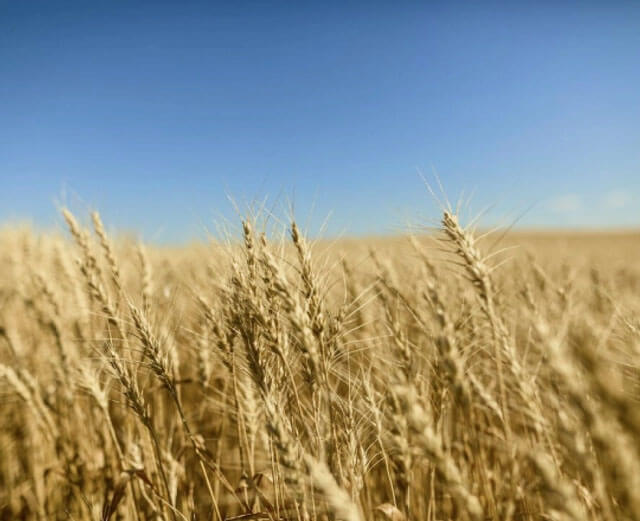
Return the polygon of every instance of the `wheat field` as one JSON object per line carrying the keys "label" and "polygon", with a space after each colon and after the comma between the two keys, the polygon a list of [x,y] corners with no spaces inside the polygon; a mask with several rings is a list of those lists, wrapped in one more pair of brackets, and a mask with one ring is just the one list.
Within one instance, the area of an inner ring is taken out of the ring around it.
{"label": "wheat field", "polygon": [[0,520],[177,520],[426,521],[640,520],[640,234],[485,233],[463,225],[455,214],[446,209],[437,227],[427,233],[382,239],[308,240],[293,220],[279,228],[260,216],[249,217],[225,240],[181,248],[162,248],[108,235],[98,213],[86,219],[64,211],[68,232],[60,235],[13,227],[0,232]]}

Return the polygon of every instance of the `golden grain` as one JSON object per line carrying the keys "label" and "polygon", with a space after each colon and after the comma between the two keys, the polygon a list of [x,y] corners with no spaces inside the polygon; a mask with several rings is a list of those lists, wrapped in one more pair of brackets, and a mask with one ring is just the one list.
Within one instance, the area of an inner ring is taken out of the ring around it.
{"label": "golden grain", "polygon": [[0,520],[185,520],[356,521],[388,519],[395,521],[640,520],[640,326],[640,241],[638,235],[514,234],[505,241],[522,245],[508,256],[461,224],[456,215],[445,211],[439,232],[423,236],[349,240],[318,244],[308,241],[295,222],[289,223],[289,240],[268,239],[259,215],[246,219],[236,243],[168,249],[108,237],[99,214],[92,213],[93,233],[64,209],[71,239],[9,228],[0,234],[0,413]]}

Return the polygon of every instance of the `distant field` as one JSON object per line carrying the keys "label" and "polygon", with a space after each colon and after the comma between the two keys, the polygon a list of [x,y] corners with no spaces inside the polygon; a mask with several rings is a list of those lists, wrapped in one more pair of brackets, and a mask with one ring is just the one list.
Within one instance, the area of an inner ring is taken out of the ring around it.
{"label": "distant field", "polygon": [[496,232],[478,241],[447,212],[439,230],[429,236],[308,241],[292,222],[281,241],[263,238],[260,220],[246,220],[235,243],[160,249],[106,236],[98,214],[83,227],[67,212],[68,238],[7,228],[0,233],[0,520],[294,520],[639,520],[640,509],[640,231],[600,232]]}

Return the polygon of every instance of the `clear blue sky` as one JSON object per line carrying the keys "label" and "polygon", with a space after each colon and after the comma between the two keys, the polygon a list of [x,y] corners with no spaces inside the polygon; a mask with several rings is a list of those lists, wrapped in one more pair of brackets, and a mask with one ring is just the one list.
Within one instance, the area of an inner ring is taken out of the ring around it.
{"label": "clear blue sky", "polygon": [[111,227],[138,230],[147,238],[168,242],[199,237],[219,216],[234,216],[227,194],[242,202],[267,196],[278,207],[293,199],[299,217],[317,224],[331,211],[328,233],[389,233],[401,228],[407,219],[437,216],[437,207],[423,185],[419,172],[432,181],[435,168],[450,198],[473,191],[472,212],[494,202],[496,215],[512,219],[532,205],[520,222],[524,226],[640,226],[640,4],[636,2],[442,2],[227,2],[49,2],[0,1],[0,222],[28,219],[41,227],[56,223],[56,203],[66,203],[79,212],[98,207]]}

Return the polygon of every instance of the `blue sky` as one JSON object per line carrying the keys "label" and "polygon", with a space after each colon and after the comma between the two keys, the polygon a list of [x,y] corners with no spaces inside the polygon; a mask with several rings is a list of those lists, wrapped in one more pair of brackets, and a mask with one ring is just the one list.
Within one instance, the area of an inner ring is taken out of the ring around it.
{"label": "blue sky", "polygon": [[229,196],[241,203],[268,198],[269,204],[281,209],[293,200],[298,217],[314,228],[331,212],[326,235],[398,232],[407,223],[438,217],[438,207],[423,185],[420,172],[435,185],[435,170],[450,198],[474,193],[468,206],[472,214],[494,204],[485,220],[509,223],[522,213],[521,226],[640,226],[640,4],[631,2],[442,2],[227,2],[0,2],[0,222],[29,219],[39,227],[58,224],[56,204],[65,203],[78,212],[98,208],[111,228],[136,230],[146,238],[168,243],[202,236],[215,220],[235,215]]}

